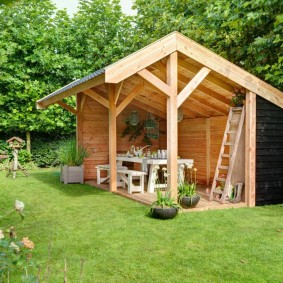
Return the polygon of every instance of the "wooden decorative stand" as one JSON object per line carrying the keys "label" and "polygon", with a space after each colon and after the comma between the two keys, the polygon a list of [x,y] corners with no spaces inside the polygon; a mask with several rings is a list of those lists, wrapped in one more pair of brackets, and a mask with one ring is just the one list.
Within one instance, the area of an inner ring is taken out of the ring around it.
{"label": "wooden decorative stand", "polygon": [[27,178],[28,176],[28,175],[26,171],[21,165],[18,160],[18,153],[19,151],[23,146],[24,141],[21,139],[17,137],[13,137],[8,140],[7,141],[7,142],[12,149],[13,151],[13,163],[11,167],[9,168],[7,173],[6,176],[7,178],[12,172],[14,180],[16,177],[16,173],[18,169],[18,168],[24,173]]}

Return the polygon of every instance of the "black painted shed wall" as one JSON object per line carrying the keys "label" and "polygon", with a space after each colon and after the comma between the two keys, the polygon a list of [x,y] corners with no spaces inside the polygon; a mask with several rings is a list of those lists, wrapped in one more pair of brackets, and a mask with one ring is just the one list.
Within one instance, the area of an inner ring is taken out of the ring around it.
{"label": "black painted shed wall", "polygon": [[283,109],[258,96],[257,95],[256,104],[257,102],[256,109],[256,205],[274,204],[283,203]]}

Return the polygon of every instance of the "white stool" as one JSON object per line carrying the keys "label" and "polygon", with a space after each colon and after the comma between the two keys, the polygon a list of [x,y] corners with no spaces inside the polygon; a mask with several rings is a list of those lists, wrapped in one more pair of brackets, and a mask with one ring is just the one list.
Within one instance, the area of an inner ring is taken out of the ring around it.
{"label": "white stool", "polygon": [[[108,181],[110,177],[109,170],[110,172],[110,165],[108,164],[104,164],[106,165],[98,165],[95,167],[97,170],[97,184],[100,184]],[[123,185],[123,183],[121,179],[118,174],[117,179],[117,186],[122,187]],[[129,169],[125,166],[123,166],[117,165],[117,170],[126,170]],[[107,176],[105,177],[101,177],[101,171],[107,171]]]}
{"label": "white stool", "polygon": [[[118,174],[121,178],[123,182],[123,187],[124,189],[126,183],[128,186],[128,193],[137,192],[145,193],[144,192],[144,176],[148,174],[147,173],[142,171],[129,170],[125,170],[119,169],[118,172]],[[139,179],[139,185],[134,185],[133,182],[133,177],[138,177]]]}

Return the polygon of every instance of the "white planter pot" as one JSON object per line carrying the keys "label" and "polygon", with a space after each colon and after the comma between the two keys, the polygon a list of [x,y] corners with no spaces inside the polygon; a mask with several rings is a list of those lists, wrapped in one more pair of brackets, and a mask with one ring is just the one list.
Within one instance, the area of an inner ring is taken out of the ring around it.
{"label": "white planter pot", "polygon": [[71,166],[63,165],[65,166],[61,166],[61,170],[60,179],[61,182],[64,182],[64,184],[75,183],[79,183],[83,184],[84,182],[84,167],[83,165],[79,166]]}

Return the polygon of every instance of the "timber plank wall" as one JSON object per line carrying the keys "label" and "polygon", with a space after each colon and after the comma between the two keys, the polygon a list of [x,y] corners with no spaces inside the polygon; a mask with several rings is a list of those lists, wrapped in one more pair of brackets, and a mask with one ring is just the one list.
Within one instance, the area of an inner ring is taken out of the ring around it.
{"label": "timber plank wall", "polygon": [[283,110],[277,106],[258,96],[257,95],[256,120],[256,194],[256,205],[275,204],[283,203]]}
{"label": "timber plank wall", "polygon": [[[189,119],[185,119],[178,124],[179,137],[178,138],[178,155],[182,158],[193,158],[195,163],[194,166],[198,169],[197,174],[198,183],[207,183],[207,180],[212,181],[223,137],[227,116],[221,116],[220,117]],[[108,113],[108,109],[87,96],[82,113],[78,117],[77,124],[78,130],[78,139],[90,150],[90,155],[85,162],[85,179],[96,179],[96,171],[95,166],[101,164],[108,164],[109,160]],[[125,153],[129,150],[131,145],[140,146],[145,146],[142,135],[135,141],[129,141],[129,136],[121,137],[121,134],[126,127],[125,122],[126,117],[130,114],[132,110],[138,110],[130,104],[117,118],[117,153]],[[151,152],[160,149],[166,149],[166,120],[160,120],[159,125],[161,133],[158,140],[152,140]],[[144,120],[148,112],[138,109],[141,118]],[[130,163],[125,166],[130,166]]]}

